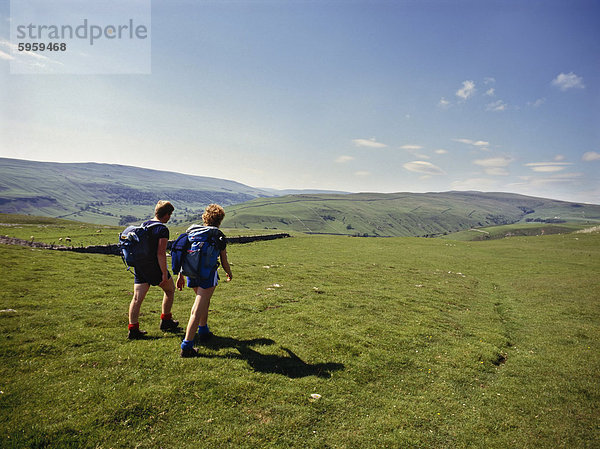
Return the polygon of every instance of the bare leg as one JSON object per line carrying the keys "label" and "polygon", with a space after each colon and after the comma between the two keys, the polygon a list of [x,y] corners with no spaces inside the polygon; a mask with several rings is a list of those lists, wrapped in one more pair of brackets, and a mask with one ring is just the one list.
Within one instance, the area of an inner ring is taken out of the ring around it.
{"label": "bare leg", "polygon": [[134,292],[132,300],[130,304],[129,311],[129,324],[138,324],[139,320],[140,309],[143,301],[151,285],[147,283],[141,284],[134,284]]}
{"label": "bare leg", "polygon": [[170,278],[162,284],[158,285],[163,289],[164,293],[162,305],[162,314],[169,314],[171,311],[174,299],[175,287],[174,283],[172,278]]}
{"label": "bare leg", "polygon": [[185,340],[193,340],[199,325],[203,326],[207,324],[208,313],[209,309],[210,301],[216,287],[217,286],[206,289],[198,287],[194,288],[196,294],[196,298],[191,311],[190,319],[187,326]]}

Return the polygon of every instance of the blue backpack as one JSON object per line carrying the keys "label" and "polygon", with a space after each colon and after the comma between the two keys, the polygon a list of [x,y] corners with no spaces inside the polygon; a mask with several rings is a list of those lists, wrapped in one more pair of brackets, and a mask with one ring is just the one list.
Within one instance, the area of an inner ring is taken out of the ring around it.
{"label": "blue backpack", "polygon": [[193,225],[185,233],[180,235],[174,242],[171,247],[172,267],[174,273],[182,272],[186,276],[203,280],[209,279],[219,265],[218,260],[220,253],[218,246],[218,228],[210,226],[205,226]]}
{"label": "blue backpack", "polygon": [[128,270],[132,267],[138,267],[142,264],[147,264],[154,256],[150,243],[151,228],[157,225],[162,225],[163,223],[157,222],[153,222],[145,226],[143,225],[134,225],[127,227],[124,231],[119,234],[119,239],[118,246],[120,250],[122,258]]}
{"label": "blue backpack", "polygon": [[171,265],[173,274],[178,274],[181,270],[183,258],[187,251],[190,247],[190,243],[188,239],[188,234],[186,232],[181,234],[172,242],[170,250],[171,258]]}

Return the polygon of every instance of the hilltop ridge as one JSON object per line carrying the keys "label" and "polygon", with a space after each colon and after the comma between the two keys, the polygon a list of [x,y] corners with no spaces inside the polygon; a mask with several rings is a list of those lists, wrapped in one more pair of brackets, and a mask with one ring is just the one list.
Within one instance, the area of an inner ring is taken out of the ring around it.
{"label": "hilltop ridge", "polygon": [[116,224],[146,218],[159,199],[165,199],[178,203],[174,220],[185,220],[186,215],[198,213],[207,204],[213,202],[228,205],[247,201],[254,198],[273,195],[271,193],[229,180],[114,164],[86,163],[59,163],[0,158],[0,211],[6,213],[21,213],[56,217],[103,224]]}
{"label": "hilltop ridge", "polygon": [[171,224],[183,224],[198,220],[206,204],[216,202],[226,207],[227,215],[223,225],[230,228],[370,236],[436,236],[477,227],[510,224],[522,221],[595,223],[600,221],[600,206],[533,197],[509,193],[471,191],[431,193],[350,193],[295,190],[293,195],[284,195],[287,191],[255,188],[230,180],[113,164],[40,162],[0,158],[0,213],[39,215],[107,225],[121,225],[149,218],[157,201],[163,199],[172,201],[176,207]]}
{"label": "hilltop ridge", "polygon": [[477,227],[510,224],[525,221],[552,223],[569,221],[594,223],[600,219],[600,206],[567,202],[508,193],[494,192],[490,193],[469,191],[465,192],[453,192],[435,193],[394,193],[390,194],[364,193],[341,195],[298,195],[257,199],[241,204],[230,206],[224,224],[228,227],[263,228],[314,233],[372,236],[435,236]]}

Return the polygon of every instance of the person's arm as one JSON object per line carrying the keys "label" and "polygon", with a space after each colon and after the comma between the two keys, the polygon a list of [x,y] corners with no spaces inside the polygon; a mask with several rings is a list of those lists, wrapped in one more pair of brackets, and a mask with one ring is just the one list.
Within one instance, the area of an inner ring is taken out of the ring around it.
{"label": "person's arm", "polygon": [[185,279],[184,275],[180,272],[178,275],[176,283],[177,290],[181,291],[183,288],[185,284]]}
{"label": "person's arm", "polygon": [[162,272],[162,279],[161,284],[167,280],[168,276],[167,259],[166,254],[168,239],[166,238],[160,238],[158,241],[157,258],[159,266]]}
{"label": "person's arm", "polygon": [[220,258],[221,264],[223,268],[227,274],[227,281],[230,281],[232,278],[232,274],[230,266],[228,262],[227,255],[227,251],[223,249],[220,253]]}

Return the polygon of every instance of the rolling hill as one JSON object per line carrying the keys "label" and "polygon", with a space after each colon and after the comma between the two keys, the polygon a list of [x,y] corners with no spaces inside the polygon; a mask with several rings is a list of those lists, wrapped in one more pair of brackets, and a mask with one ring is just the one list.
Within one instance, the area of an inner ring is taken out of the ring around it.
{"label": "rolling hill", "polygon": [[264,229],[262,228],[316,233],[370,236],[435,236],[477,227],[509,224],[523,221],[551,223],[567,222],[594,223],[600,220],[600,206],[575,203],[504,193],[458,192],[439,193],[400,193],[388,194],[366,193],[339,195],[299,195],[270,198],[262,198],[229,207],[224,223],[225,227]]}
{"label": "rolling hill", "polygon": [[597,223],[600,219],[600,206],[574,203],[503,193],[461,192],[429,193],[366,193],[348,194],[331,192],[311,193],[277,196],[287,192],[254,188],[233,181],[119,165],[92,163],[52,163],[0,158],[0,212],[39,215],[107,225],[117,225],[149,218],[157,201],[162,198],[172,201],[176,208],[171,223],[176,225],[198,220],[205,206],[213,201],[226,206],[227,215],[223,226],[230,228],[260,230],[269,229],[315,233],[372,236],[430,236],[443,235],[476,227],[503,225],[521,222],[555,223],[562,222]]}
{"label": "rolling hill", "polygon": [[28,214],[56,217],[101,224],[115,224],[139,220],[148,216],[159,199],[168,199],[178,206],[173,217],[175,222],[184,221],[189,217],[200,213],[207,204],[214,202],[227,205],[244,202],[257,197],[271,196],[272,193],[227,180],[119,165],[92,163],[52,163],[0,158],[0,212]]}

